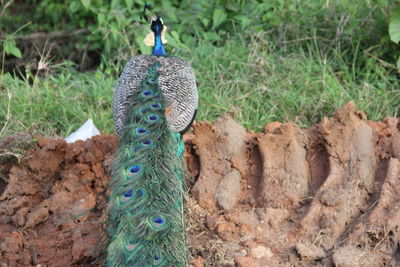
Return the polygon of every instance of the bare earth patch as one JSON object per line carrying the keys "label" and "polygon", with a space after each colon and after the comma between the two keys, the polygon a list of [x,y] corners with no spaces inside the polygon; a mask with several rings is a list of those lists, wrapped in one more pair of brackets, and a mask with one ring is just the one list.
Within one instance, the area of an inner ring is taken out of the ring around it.
{"label": "bare earth patch", "polygon": [[[302,129],[291,123],[269,123],[263,133],[248,132],[227,115],[214,124],[203,122],[195,123],[193,133],[185,136],[186,150],[185,154],[191,174],[188,178],[189,192],[186,201],[188,245],[192,255],[191,266],[239,266],[400,266],[400,124],[397,118],[388,118],[382,122],[368,121],[364,113],[356,110],[354,103],[350,102],[336,112],[333,118],[327,118],[313,127]],[[7,175],[0,199],[0,266],[93,266],[102,265],[107,238],[105,230],[108,169],[118,142],[116,137],[104,135],[67,145],[63,140],[42,139],[20,162],[0,164]]]}

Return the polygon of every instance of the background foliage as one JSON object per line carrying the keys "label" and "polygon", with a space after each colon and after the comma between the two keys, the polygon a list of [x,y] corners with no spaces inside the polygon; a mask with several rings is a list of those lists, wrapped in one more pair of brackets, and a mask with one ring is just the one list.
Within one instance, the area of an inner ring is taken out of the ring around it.
{"label": "background foliage", "polygon": [[[270,32],[267,38],[276,41],[281,48],[285,42],[307,38],[318,37],[318,46],[325,51],[337,45],[342,50],[352,49],[352,45],[359,42],[359,49],[365,49],[373,45],[380,45],[379,54],[391,59],[393,50],[388,51],[390,45],[388,41],[387,26],[388,15],[397,1],[385,0],[366,0],[354,2],[350,0],[325,1],[321,0],[306,1],[292,0],[227,0],[207,1],[172,0],[168,1],[154,1],[153,5],[169,27],[168,38],[173,54],[176,50],[188,52],[200,42],[208,43],[205,49],[211,50],[222,45],[233,36],[240,34],[249,36],[253,33],[262,32]],[[86,31],[73,37],[74,41],[63,45],[53,56],[67,58],[72,51],[92,55],[96,53],[101,54],[107,62],[120,60],[123,55],[130,54],[149,53],[149,48],[144,46],[142,40],[149,29],[141,15],[146,0],[114,0],[110,1],[100,0],[9,0],[10,6],[4,10],[1,20],[3,41],[8,40],[2,48],[9,48],[5,53],[19,57],[19,53],[12,49],[15,41],[12,35],[26,35],[37,32],[62,32],[67,33],[82,29]],[[27,39],[22,39],[16,47],[24,48]],[[72,59],[79,63],[80,56]],[[295,44],[308,46],[308,42]],[[24,56],[32,56],[24,52]]]}
{"label": "background foliage", "polygon": [[[219,0],[215,1],[197,0],[171,0],[150,2],[169,28],[167,35],[167,53],[188,59],[195,68],[199,82],[200,106],[199,119],[213,119],[225,111],[233,111],[240,122],[250,129],[259,130],[269,121],[289,119],[305,126],[315,123],[349,100],[354,100],[373,119],[398,115],[399,97],[398,69],[396,63],[399,56],[399,46],[390,40],[388,29],[393,10],[400,5],[399,0],[310,0]],[[53,135],[66,135],[91,116],[104,132],[112,132],[110,103],[113,86],[126,60],[131,56],[150,52],[150,48],[143,45],[143,38],[149,31],[148,24],[140,17],[145,1],[136,0],[1,0],[0,21],[0,49],[3,56],[0,80],[0,135],[17,131],[36,131]]]}

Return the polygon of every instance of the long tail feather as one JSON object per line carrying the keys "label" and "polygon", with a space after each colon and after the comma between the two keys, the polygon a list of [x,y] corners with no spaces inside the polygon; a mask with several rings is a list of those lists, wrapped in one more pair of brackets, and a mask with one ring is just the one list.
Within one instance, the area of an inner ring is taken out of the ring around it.
{"label": "long tail feather", "polygon": [[170,131],[164,115],[164,99],[158,84],[158,68],[162,65],[157,61],[148,70],[139,90],[133,96],[127,114],[124,128],[112,171],[112,175],[109,214],[110,225],[108,230],[110,238],[108,250],[107,266],[136,266],[140,267],[149,266],[187,266],[187,253],[185,243],[185,232],[183,220],[183,205],[182,201],[184,166],[182,158],[183,148],[183,143],[179,134]]}

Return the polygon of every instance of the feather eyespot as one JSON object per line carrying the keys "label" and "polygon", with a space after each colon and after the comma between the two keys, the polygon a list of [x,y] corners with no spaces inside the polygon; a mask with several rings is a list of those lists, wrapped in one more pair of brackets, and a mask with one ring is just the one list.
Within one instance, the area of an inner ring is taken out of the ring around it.
{"label": "feather eyespot", "polygon": [[163,263],[163,261],[162,257],[158,256],[154,256],[153,260],[153,264],[154,266],[158,266]]}
{"label": "feather eyespot", "polygon": [[148,132],[147,129],[146,129],[142,127],[138,127],[136,130],[136,134],[141,135],[143,135],[147,133]]}
{"label": "feather eyespot", "polygon": [[147,116],[147,121],[151,123],[154,123],[159,121],[160,119],[160,117],[156,114],[151,114]]}
{"label": "feather eyespot", "polygon": [[150,104],[150,109],[154,110],[158,110],[161,109],[162,105],[161,107],[161,104],[157,103],[154,103]]}
{"label": "feather eyespot", "polygon": [[147,98],[152,97],[154,93],[153,90],[149,89],[145,89],[147,90],[142,91],[140,95],[141,95],[142,98]]}
{"label": "feather eyespot", "polygon": [[127,169],[127,177],[129,178],[133,178],[137,176],[141,173],[141,166],[137,165],[132,165],[134,166],[129,166]]}
{"label": "feather eyespot", "polygon": [[159,217],[156,217],[152,219],[153,223],[158,224],[164,224],[165,220],[163,218]]}
{"label": "feather eyespot", "polygon": [[135,165],[135,166],[130,167],[129,172],[132,173],[138,173],[140,170],[140,166]]}
{"label": "feather eyespot", "polygon": [[148,81],[149,84],[153,84],[157,83],[157,79],[153,77],[151,78],[149,78]]}
{"label": "feather eyespot", "polygon": [[123,194],[125,197],[132,197],[134,195],[135,191],[132,189],[128,191]]}
{"label": "feather eyespot", "polygon": [[147,139],[141,142],[142,146],[147,147],[152,145],[153,144],[153,140],[149,139]]}
{"label": "feather eyespot", "polygon": [[166,219],[162,216],[154,216],[149,219],[149,221],[150,227],[155,230],[161,230],[166,228],[167,226]]}
{"label": "feather eyespot", "polygon": [[120,196],[120,200],[123,204],[124,203],[130,200],[130,198],[131,200],[134,195],[135,197],[136,191],[132,189],[128,191],[127,191]]}

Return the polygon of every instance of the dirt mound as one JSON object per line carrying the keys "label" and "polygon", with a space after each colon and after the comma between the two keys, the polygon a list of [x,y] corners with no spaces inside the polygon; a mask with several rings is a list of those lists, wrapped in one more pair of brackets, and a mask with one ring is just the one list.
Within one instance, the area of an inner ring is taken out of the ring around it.
{"label": "dirt mound", "polygon": [[[400,266],[399,228],[400,224],[400,124],[396,118],[389,118],[382,122],[372,122],[350,102],[330,119],[326,119],[313,127],[302,129],[291,123],[271,123],[266,125],[264,133],[250,133],[227,116],[214,123],[200,122],[195,124],[193,134],[185,135],[186,157],[191,175],[188,179],[191,194],[187,197],[186,214],[188,225],[188,245],[193,256],[192,266],[379,266]],[[109,177],[107,170],[117,143],[117,138],[103,135],[84,142],[67,144],[62,140],[41,140],[20,163],[8,168],[8,182],[0,199],[0,266],[84,266],[101,264],[106,240],[104,221],[106,217],[104,201]]]}
{"label": "dirt mound", "polygon": [[110,163],[117,143],[117,138],[113,136],[98,136],[85,142],[79,141],[73,144],[68,144],[63,140],[41,140],[36,148],[29,152],[25,159],[21,163],[10,168],[9,173],[8,184],[0,198],[0,258],[1,266],[86,266],[100,257],[106,242],[104,228],[105,215],[103,201],[109,177],[106,173],[107,167]]}

